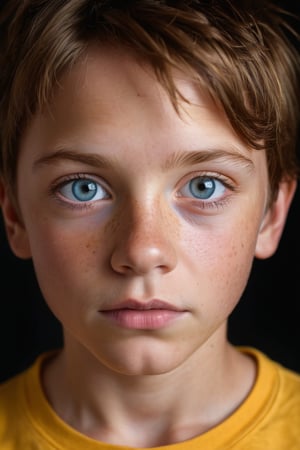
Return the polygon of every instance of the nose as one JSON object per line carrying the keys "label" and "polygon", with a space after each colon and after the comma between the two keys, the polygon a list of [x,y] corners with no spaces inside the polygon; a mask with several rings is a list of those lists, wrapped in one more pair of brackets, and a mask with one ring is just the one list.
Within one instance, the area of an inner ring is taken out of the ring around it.
{"label": "nose", "polygon": [[177,263],[177,258],[175,246],[176,239],[171,233],[175,233],[176,223],[171,219],[163,215],[159,207],[135,204],[129,207],[129,210],[123,211],[118,219],[118,225],[115,230],[116,236],[115,245],[111,255],[111,266],[115,272],[125,275],[147,275],[153,272],[167,273],[173,270]]}

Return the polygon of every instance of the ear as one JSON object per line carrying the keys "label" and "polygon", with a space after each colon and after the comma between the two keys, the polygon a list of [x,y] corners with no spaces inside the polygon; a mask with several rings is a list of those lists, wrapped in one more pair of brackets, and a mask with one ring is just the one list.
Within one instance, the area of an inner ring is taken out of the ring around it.
{"label": "ear", "polygon": [[271,204],[264,217],[260,228],[255,251],[255,257],[261,259],[265,259],[272,256],[277,249],[282,235],[292,200],[294,196],[297,185],[297,181],[294,179],[290,180],[285,180],[280,183],[278,194],[276,199],[273,204]]}
{"label": "ear", "polygon": [[2,180],[0,180],[0,203],[2,210],[2,215],[6,233],[7,238],[11,249],[14,254],[18,257],[22,259],[27,259],[31,258],[31,254],[29,242],[26,230],[20,216],[21,216],[15,204],[8,193]]}

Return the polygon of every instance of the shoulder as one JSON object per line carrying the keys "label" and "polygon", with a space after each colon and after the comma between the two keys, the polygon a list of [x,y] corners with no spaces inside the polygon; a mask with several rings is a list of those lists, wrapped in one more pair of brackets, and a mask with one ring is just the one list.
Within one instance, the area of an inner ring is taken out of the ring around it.
{"label": "shoulder", "polygon": [[[289,423],[291,428],[300,430],[300,374],[285,367],[258,350],[250,348],[242,350],[247,352],[255,358],[257,362],[257,378],[254,390],[257,394],[257,398],[265,396],[265,408],[266,418],[278,426],[281,422],[285,424]],[[299,438],[299,446],[300,444],[300,436]]]}
{"label": "shoulder", "polygon": [[18,405],[20,401],[20,397],[22,397],[23,389],[22,389],[24,381],[25,375],[27,373],[28,369],[20,374],[16,375],[10,379],[0,384],[0,420],[2,423],[3,414],[8,414],[13,407],[14,409]]}
{"label": "shoulder", "polygon": [[300,397],[300,374],[285,367],[281,364],[255,348],[247,348],[242,348],[242,351],[247,353],[256,359],[257,363],[258,371],[258,377],[263,376],[272,376],[277,384],[278,390],[288,395],[290,391]]}
{"label": "shoulder", "polygon": [[23,427],[26,421],[26,414],[24,414],[25,397],[24,390],[24,382],[28,369],[22,373],[15,376],[7,381],[3,382],[0,386],[0,449],[17,449],[17,444],[16,442],[18,434],[23,432]]}
{"label": "shoulder", "polygon": [[24,448],[24,443],[31,432],[32,428],[31,408],[33,396],[28,401],[30,392],[37,392],[36,388],[39,383],[39,375],[41,365],[47,354],[42,354],[27,369],[4,382],[0,386],[0,449],[15,449]]}
{"label": "shoulder", "polygon": [[297,419],[299,426],[300,430],[300,374],[290,370],[284,367],[277,363],[274,363],[277,370],[278,376],[278,401],[283,413],[285,412],[290,419]]}
{"label": "shoulder", "polygon": [[266,381],[271,382],[273,389],[279,396],[296,398],[299,399],[300,395],[300,374],[285,367],[259,350],[250,347],[241,347],[240,350],[244,353],[246,353],[251,356],[256,360],[257,370],[257,382],[262,387],[265,385]]}

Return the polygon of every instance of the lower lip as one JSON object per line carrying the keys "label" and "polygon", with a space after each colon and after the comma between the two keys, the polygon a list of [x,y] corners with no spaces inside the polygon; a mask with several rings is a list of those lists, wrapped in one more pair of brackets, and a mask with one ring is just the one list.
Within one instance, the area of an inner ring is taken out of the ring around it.
{"label": "lower lip", "polygon": [[118,325],[124,328],[133,329],[153,330],[165,327],[166,326],[183,314],[183,312],[177,311],[158,309],[145,310],[123,309],[117,310],[101,311],[102,314]]}

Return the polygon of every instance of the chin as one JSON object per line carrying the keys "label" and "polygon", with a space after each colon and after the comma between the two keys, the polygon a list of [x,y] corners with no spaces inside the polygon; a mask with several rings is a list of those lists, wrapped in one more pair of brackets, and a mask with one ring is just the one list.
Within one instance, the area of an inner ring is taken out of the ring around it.
{"label": "chin", "polygon": [[177,366],[172,364],[167,365],[163,364],[144,362],[139,362],[138,364],[132,365],[114,366],[110,366],[110,369],[119,374],[126,376],[139,377],[155,375],[161,375],[172,372]]}
{"label": "chin", "polygon": [[159,375],[171,372],[184,363],[185,360],[188,359],[189,355],[181,354],[173,348],[167,348],[163,345],[158,351],[157,345],[152,348],[146,346],[133,349],[134,348],[123,349],[123,351],[110,351],[98,358],[98,360],[110,370],[116,373],[128,376],[138,376]]}

